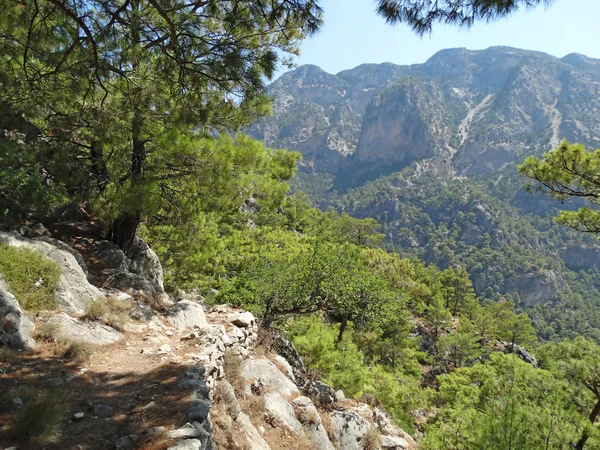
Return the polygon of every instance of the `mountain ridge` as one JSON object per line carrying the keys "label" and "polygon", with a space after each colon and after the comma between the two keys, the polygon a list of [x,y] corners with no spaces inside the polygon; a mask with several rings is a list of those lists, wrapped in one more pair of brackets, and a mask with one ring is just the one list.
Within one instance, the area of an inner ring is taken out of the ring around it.
{"label": "mountain ridge", "polygon": [[[485,50],[449,49],[439,51],[423,63],[403,66],[390,63],[368,64],[331,74],[314,65],[301,66],[283,75],[269,86],[269,93],[275,97],[272,117],[264,119],[249,130],[251,135],[264,140],[268,145],[300,151],[304,155],[303,171],[360,173],[366,165],[376,175],[388,173],[404,166],[406,162],[432,157],[440,175],[447,177],[488,173],[518,161],[524,155],[548,150],[564,139],[599,145],[600,61],[576,53],[560,58],[539,52],[506,47],[491,47]],[[411,132],[423,148],[412,152]],[[406,76],[421,83],[406,83]],[[400,138],[408,139],[404,145]]]}

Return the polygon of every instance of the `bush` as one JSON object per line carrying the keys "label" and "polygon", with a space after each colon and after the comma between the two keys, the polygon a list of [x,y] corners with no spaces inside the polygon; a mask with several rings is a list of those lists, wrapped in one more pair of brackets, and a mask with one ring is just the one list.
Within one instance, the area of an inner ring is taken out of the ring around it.
{"label": "bush", "polygon": [[9,290],[17,299],[24,309],[33,312],[55,309],[57,305],[55,293],[61,274],[60,267],[55,263],[36,251],[22,248],[11,247],[5,244],[0,244],[0,272],[7,284]]}
{"label": "bush", "polygon": [[31,400],[24,405],[17,415],[13,431],[15,438],[22,441],[31,439],[35,439],[41,442],[53,442],[59,437],[64,419],[64,412],[63,407],[64,401],[62,393],[58,391],[40,391],[35,394]]}
{"label": "bush", "polygon": [[87,304],[85,310],[84,319],[91,320],[96,320],[104,323],[118,330],[123,331],[124,325],[130,321],[129,312],[131,309],[131,302],[117,299],[113,297],[97,299]]}
{"label": "bush", "polygon": [[60,356],[69,360],[83,362],[90,358],[94,351],[94,346],[86,342],[81,341],[69,340],[65,340],[66,346],[62,351]]}
{"label": "bush", "polygon": [[45,322],[36,326],[34,337],[36,340],[48,343],[55,343],[59,340],[61,333],[60,327],[57,323]]}

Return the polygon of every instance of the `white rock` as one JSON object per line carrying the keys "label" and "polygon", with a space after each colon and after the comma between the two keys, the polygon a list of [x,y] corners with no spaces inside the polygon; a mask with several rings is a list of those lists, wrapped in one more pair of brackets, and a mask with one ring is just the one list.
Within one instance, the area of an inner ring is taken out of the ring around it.
{"label": "white rock", "polygon": [[238,429],[243,432],[247,439],[249,446],[245,448],[249,450],[270,450],[270,448],[266,441],[264,440],[258,431],[251,422],[249,418],[245,413],[240,413],[235,423],[239,427]]}
{"label": "white rock", "polygon": [[407,449],[409,444],[406,440],[398,436],[381,435],[380,438],[380,444],[383,449],[403,450]]}
{"label": "white rock", "polygon": [[250,395],[250,385],[255,382],[261,383],[265,386],[268,386],[270,391],[278,393],[286,398],[293,395],[298,395],[299,391],[296,385],[288,378],[270,361],[262,359],[256,360],[245,360],[242,365],[241,370],[241,375],[245,380],[247,384],[247,390]]}
{"label": "white rock", "polygon": [[171,351],[171,346],[168,344],[164,344],[160,346],[158,354],[163,354],[170,353]]}
{"label": "white rock", "polygon": [[309,437],[315,446],[316,449],[323,450],[335,450],[322,423],[322,420],[316,408],[312,402],[308,397],[302,396],[293,400],[292,404],[295,408],[297,417],[300,423],[302,424],[305,435]]}
{"label": "white rock", "polygon": [[355,411],[335,411],[331,413],[331,424],[333,436],[340,449],[349,450],[363,450],[363,443],[364,439],[373,428],[369,422]]}
{"label": "white rock", "polygon": [[256,324],[256,320],[252,313],[245,311],[247,312],[237,313],[229,317],[228,316],[228,321],[232,324],[238,327],[245,328],[253,326]]}
{"label": "white rock", "polygon": [[15,297],[8,291],[4,282],[0,277],[0,344],[3,343],[14,349],[23,349],[30,350],[34,348],[35,344],[32,334],[35,328],[34,324],[21,308]]}
{"label": "white rock", "polygon": [[174,305],[167,314],[167,321],[178,330],[182,330],[188,328],[195,328],[193,327],[203,328],[207,326],[207,324],[203,308],[200,304],[185,300],[182,300]]}
{"label": "white rock", "polygon": [[203,447],[201,441],[197,439],[186,439],[179,442],[173,446],[169,447],[168,450],[203,450]]}
{"label": "white rock", "polygon": [[301,424],[296,417],[293,409],[286,399],[279,394],[270,392],[264,395],[265,403],[265,409],[272,415],[278,418],[292,430],[296,433],[300,435],[304,434],[302,425]]}
{"label": "white rock", "polygon": [[97,322],[80,321],[72,317],[65,313],[60,313],[49,318],[48,323],[54,324],[59,327],[61,333],[70,339],[84,342],[95,345],[108,345],[123,339],[123,334],[108,326]]}
{"label": "white rock", "polygon": [[291,366],[285,358],[284,358],[280,355],[276,355],[272,358],[275,360],[276,365],[282,369],[284,374],[291,380],[295,382],[295,377]]}

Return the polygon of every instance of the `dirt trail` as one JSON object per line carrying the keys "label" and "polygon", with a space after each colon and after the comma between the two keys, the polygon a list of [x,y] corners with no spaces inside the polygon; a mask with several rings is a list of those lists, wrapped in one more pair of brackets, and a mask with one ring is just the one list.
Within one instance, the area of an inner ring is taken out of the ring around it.
{"label": "dirt trail", "polygon": [[[167,327],[161,319],[154,318],[150,323],[129,323],[122,340],[109,346],[97,348],[88,361],[77,363],[56,357],[56,343],[39,344],[34,353],[7,355],[0,362],[0,449],[16,446],[19,450],[34,449],[63,450],[114,449],[116,440],[124,436],[137,435],[137,442],[130,448],[154,450],[167,448],[174,443],[163,436],[164,432],[185,425],[189,392],[179,387],[179,382],[201,349],[193,340],[180,340],[186,333]],[[21,396],[33,395],[40,391],[59,391],[63,403],[60,435],[52,443],[32,442],[24,444],[11,436],[14,422],[20,411],[14,403]],[[75,413],[83,413],[83,419],[74,419]]]}

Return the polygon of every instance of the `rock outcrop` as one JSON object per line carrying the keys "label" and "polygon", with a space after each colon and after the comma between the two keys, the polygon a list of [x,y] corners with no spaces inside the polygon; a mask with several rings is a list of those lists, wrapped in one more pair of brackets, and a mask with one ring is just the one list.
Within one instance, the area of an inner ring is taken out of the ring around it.
{"label": "rock outcrop", "polygon": [[70,314],[81,315],[84,313],[86,305],[93,300],[103,296],[99,289],[89,283],[85,273],[72,253],[64,250],[50,243],[26,238],[22,236],[12,233],[0,232],[0,242],[13,247],[24,248],[38,252],[59,265],[61,271],[61,275],[55,296],[59,309]]}
{"label": "rock outcrop", "polygon": [[35,326],[31,319],[24,313],[15,297],[8,291],[4,282],[0,277],[0,345],[6,345],[14,349],[21,350],[30,350],[35,346],[35,342],[32,336]]}

